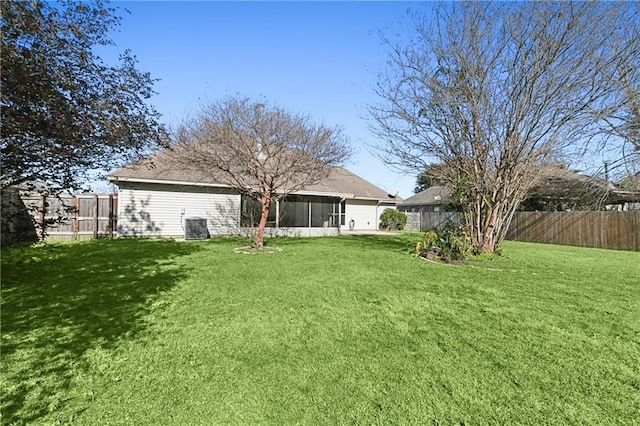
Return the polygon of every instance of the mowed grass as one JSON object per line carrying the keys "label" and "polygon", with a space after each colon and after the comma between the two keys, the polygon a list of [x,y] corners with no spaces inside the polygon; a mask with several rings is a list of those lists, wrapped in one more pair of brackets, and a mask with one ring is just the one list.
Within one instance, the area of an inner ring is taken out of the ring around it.
{"label": "mowed grass", "polygon": [[349,236],[333,238],[268,240],[283,251],[266,255],[235,254],[232,249],[249,243],[242,239],[215,239],[204,242],[178,242],[166,240],[102,240],[2,250],[2,423],[7,424],[125,424],[129,425],[308,424],[636,424],[640,418],[640,253],[507,242],[501,258],[458,266],[433,264],[411,256],[418,233],[395,236]]}

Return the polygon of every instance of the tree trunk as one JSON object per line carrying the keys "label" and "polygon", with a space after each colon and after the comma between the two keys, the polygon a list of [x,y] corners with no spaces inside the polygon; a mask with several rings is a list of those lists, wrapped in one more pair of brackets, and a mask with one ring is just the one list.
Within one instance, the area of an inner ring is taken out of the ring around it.
{"label": "tree trunk", "polygon": [[270,205],[271,204],[270,199],[261,199],[259,201],[261,205],[261,217],[256,230],[253,236],[253,248],[258,250],[263,248],[264,244],[264,232],[266,227]]}
{"label": "tree trunk", "polygon": [[495,253],[497,248],[496,241],[495,237],[492,232],[487,232],[483,235],[483,239],[477,243],[478,245],[478,249],[480,253],[487,253],[491,254]]}
{"label": "tree trunk", "polygon": [[504,240],[517,207],[521,202],[518,200],[510,200],[508,201],[501,201],[483,208],[478,212],[472,212],[470,216],[474,218],[476,223],[480,224],[472,235],[478,251],[482,253],[488,253],[492,254],[496,252]]}

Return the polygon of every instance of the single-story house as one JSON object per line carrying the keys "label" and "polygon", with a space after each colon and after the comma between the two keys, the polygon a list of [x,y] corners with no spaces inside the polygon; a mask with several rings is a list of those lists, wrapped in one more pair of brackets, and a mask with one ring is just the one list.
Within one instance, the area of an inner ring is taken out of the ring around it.
{"label": "single-story house", "polygon": [[543,170],[541,180],[531,191],[522,206],[523,210],[555,211],[572,210],[630,210],[640,199],[640,192],[633,185],[633,175],[617,184],[595,176],[584,175],[556,166],[551,166]]}
{"label": "single-story house", "polygon": [[625,177],[616,184],[615,195],[617,195],[616,206],[608,206],[609,209],[616,210],[640,210],[640,173],[636,173],[636,174]]}
{"label": "single-story house", "polygon": [[618,188],[623,191],[627,191],[635,195],[640,194],[640,172],[627,176],[621,180],[617,184]]}
{"label": "single-story house", "polygon": [[452,190],[443,186],[432,186],[399,203],[397,207],[399,211],[406,212],[440,212],[445,211],[445,207],[451,203]]}
{"label": "single-story house", "polygon": [[[197,218],[201,221],[205,219],[209,235],[247,235],[256,221],[255,202],[232,186],[214,181],[211,177],[177,167],[168,149],[109,174],[108,179],[118,187],[118,224],[117,231],[120,236],[138,236],[185,237],[185,222]],[[342,230],[378,230],[379,218],[385,208],[396,208],[397,203],[401,200],[343,168],[333,167],[327,179],[294,193],[271,207],[265,234],[269,236],[285,235],[306,236],[337,235]]]}

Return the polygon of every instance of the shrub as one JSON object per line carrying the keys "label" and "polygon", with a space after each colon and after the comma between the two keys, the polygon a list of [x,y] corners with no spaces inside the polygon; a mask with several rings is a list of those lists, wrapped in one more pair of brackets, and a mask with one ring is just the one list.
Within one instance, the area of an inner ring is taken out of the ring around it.
{"label": "shrub", "polygon": [[407,217],[405,213],[398,211],[394,209],[388,208],[383,211],[380,217],[380,228],[388,230],[400,230],[404,229],[407,221]]}
{"label": "shrub", "polygon": [[434,229],[427,231],[424,235],[422,241],[418,242],[416,246],[416,255],[432,260],[439,258],[446,262],[466,260],[476,254],[476,249],[470,236],[465,230],[450,223],[441,231]]}
{"label": "shrub", "polygon": [[416,246],[416,255],[426,258],[433,261],[440,251],[440,236],[436,228],[425,232],[422,241],[418,242]]}

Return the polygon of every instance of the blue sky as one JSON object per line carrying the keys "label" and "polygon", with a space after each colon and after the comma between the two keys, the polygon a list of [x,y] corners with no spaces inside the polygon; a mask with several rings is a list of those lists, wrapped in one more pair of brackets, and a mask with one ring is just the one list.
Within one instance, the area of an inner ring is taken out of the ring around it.
{"label": "blue sky", "polygon": [[122,24],[112,36],[117,45],[115,52],[128,48],[138,57],[140,70],[147,71],[160,80],[155,87],[158,93],[151,101],[169,124],[177,122],[190,114],[195,114],[200,106],[225,96],[237,94],[264,98],[293,112],[306,113],[318,121],[343,127],[354,148],[354,154],[346,168],[391,193],[406,197],[412,195],[415,175],[403,175],[391,170],[367,150],[366,144],[374,142],[368,128],[366,106],[378,100],[373,92],[377,73],[384,68],[387,49],[381,42],[380,33],[393,37],[408,28],[408,9],[423,9],[425,4],[416,2],[114,2],[122,17]]}

